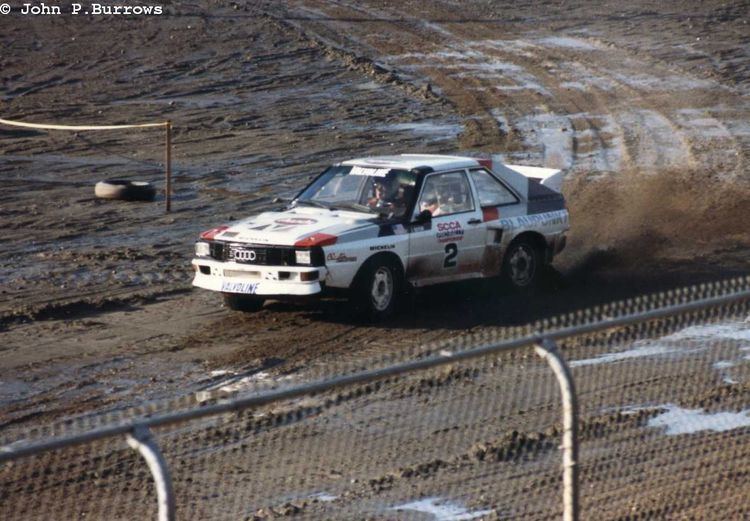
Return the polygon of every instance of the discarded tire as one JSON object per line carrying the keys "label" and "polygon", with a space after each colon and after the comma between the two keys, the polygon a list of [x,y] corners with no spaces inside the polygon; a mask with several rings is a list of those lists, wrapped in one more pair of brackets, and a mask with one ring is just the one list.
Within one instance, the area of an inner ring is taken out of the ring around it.
{"label": "discarded tire", "polygon": [[95,195],[100,198],[107,199],[113,199],[131,201],[151,201],[155,198],[156,190],[150,183],[144,182],[121,180],[113,179],[115,180],[107,180],[96,183],[95,188]]}

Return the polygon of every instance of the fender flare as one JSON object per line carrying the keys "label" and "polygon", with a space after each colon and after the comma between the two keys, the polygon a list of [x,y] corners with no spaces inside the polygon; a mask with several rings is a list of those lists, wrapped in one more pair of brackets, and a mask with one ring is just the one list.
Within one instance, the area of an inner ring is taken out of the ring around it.
{"label": "fender flare", "polygon": [[387,259],[394,262],[399,269],[402,283],[406,283],[405,270],[401,258],[395,252],[377,252],[366,259],[360,266],[352,279],[349,289],[355,288],[359,284],[367,266],[368,266],[377,259]]}

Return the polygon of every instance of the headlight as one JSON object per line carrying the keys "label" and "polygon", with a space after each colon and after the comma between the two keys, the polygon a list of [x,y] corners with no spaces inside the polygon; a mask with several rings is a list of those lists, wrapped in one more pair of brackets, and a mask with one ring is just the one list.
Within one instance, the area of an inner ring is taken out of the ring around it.
{"label": "headlight", "polygon": [[311,265],[311,254],[310,250],[295,250],[295,264]]}
{"label": "headlight", "polygon": [[209,243],[205,242],[195,242],[195,255],[199,257],[206,257],[210,256],[210,247]]}

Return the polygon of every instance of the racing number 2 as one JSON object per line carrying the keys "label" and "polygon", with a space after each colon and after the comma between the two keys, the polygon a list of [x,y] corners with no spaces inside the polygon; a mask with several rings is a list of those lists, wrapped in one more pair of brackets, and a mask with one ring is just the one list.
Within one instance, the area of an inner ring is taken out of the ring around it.
{"label": "racing number 2", "polygon": [[458,254],[458,248],[456,243],[450,243],[445,245],[445,252],[446,254],[443,265],[444,268],[449,268],[456,267],[457,262],[456,258]]}

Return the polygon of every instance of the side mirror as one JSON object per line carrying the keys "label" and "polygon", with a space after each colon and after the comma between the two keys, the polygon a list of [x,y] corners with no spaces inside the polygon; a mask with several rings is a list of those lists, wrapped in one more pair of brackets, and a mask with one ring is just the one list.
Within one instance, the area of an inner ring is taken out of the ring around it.
{"label": "side mirror", "polygon": [[417,224],[425,224],[431,221],[432,217],[432,214],[430,210],[425,209],[420,212],[416,217],[414,222]]}

